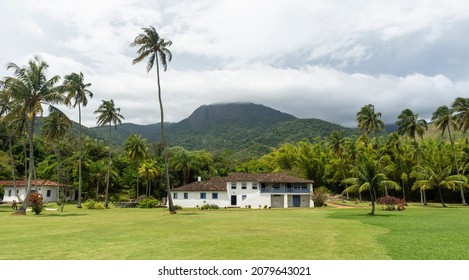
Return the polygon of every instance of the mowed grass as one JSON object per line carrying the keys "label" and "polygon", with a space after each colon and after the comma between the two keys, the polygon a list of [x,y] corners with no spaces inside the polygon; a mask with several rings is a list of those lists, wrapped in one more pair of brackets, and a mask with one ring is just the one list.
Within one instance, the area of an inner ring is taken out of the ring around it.
{"label": "mowed grass", "polygon": [[469,259],[469,208],[456,207],[448,209],[433,207],[411,207],[404,212],[389,212],[378,210],[376,218],[367,216],[368,208],[344,209],[319,208],[311,209],[225,209],[204,211],[198,210],[184,210],[170,216],[165,209],[118,209],[96,210],[77,209],[71,205],[66,207],[64,212],[45,211],[39,215],[14,216],[8,207],[0,205],[0,239],[2,243],[0,259],[48,259],[53,260],[92,259],[107,259],[111,260],[126,259],[163,259],[167,260],[182,259],[222,260],[271,259],[335,259]]}

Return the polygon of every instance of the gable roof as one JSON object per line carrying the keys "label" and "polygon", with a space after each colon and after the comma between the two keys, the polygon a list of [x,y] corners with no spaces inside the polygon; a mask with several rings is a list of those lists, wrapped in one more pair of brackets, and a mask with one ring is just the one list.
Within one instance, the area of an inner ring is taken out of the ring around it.
{"label": "gable roof", "polygon": [[198,181],[188,184],[182,186],[177,188],[173,189],[173,191],[225,191],[226,189],[226,185],[227,181],[225,176],[225,178],[219,177],[215,177],[211,178],[207,181]]}
{"label": "gable roof", "polygon": [[255,174],[249,173],[230,173],[227,178],[227,181],[255,181],[259,183],[313,183],[313,181],[300,178],[283,173],[259,173]]}
{"label": "gable roof", "polygon": [[197,181],[174,189],[171,191],[227,191],[227,182],[235,182],[246,181],[262,183],[313,183],[313,180],[307,180],[282,173],[260,173],[256,174],[248,173],[231,173],[226,177],[215,177],[211,178],[207,181]]}
{"label": "gable roof", "polygon": [[[31,186],[43,186],[58,187],[59,185],[57,182],[49,180],[41,179],[37,180],[33,180],[32,179]],[[14,181],[12,180],[0,180],[0,185],[3,186],[7,187],[14,186]],[[26,187],[27,185],[27,180],[16,180],[15,183],[16,183],[16,187]]]}

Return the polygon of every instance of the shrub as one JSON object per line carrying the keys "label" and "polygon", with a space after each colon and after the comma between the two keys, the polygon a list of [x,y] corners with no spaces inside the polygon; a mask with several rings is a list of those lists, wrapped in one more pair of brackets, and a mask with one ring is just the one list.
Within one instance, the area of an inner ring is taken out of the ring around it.
{"label": "shrub", "polygon": [[156,199],[152,198],[145,198],[140,201],[138,205],[139,208],[152,208],[156,207],[159,203],[160,202]]}
{"label": "shrub", "polygon": [[328,189],[324,187],[321,187],[313,191],[312,197],[311,197],[314,203],[314,207],[320,207],[327,206],[326,202],[328,197],[329,191]]}
{"label": "shrub", "polygon": [[219,206],[215,204],[205,204],[201,207],[199,208],[202,210],[215,209],[219,209]]}
{"label": "shrub", "polygon": [[398,211],[402,211],[405,210],[405,201],[402,199],[391,196],[387,195],[389,196],[380,197],[377,201],[377,204],[382,205],[383,209],[387,211],[391,211],[396,210],[396,205]]}
{"label": "shrub", "polygon": [[89,199],[83,204],[86,209],[93,209],[100,210],[105,209],[105,207],[103,202],[98,202],[91,199]]}
{"label": "shrub", "polygon": [[100,210],[105,209],[104,203],[103,202],[99,202],[95,204],[95,209]]}
{"label": "shrub", "polygon": [[89,199],[83,204],[86,209],[95,209],[96,205],[96,201],[92,200],[93,199]]}
{"label": "shrub", "polygon": [[41,213],[44,207],[43,202],[43,198],[41,194],[35,193],[31,193],[28,198],[30,205],[35,214],[38,215]]}
{"label": "shrub", "polygon": [[174,205],[174,209],[177,210],[183,210],[183,207],[179,205]]}

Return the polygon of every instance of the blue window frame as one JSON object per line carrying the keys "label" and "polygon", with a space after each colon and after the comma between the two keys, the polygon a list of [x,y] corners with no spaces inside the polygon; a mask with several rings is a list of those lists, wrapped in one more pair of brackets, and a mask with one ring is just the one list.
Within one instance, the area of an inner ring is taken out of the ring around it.
{"label": "blue window frame", "polygon": [[206,199],[206,193],[204,192],[202,193],[200,193],[200,199]]}
{"label": "blue window frame", "polygon": [[218,199],[218,193],[212,193],[212,199]]}

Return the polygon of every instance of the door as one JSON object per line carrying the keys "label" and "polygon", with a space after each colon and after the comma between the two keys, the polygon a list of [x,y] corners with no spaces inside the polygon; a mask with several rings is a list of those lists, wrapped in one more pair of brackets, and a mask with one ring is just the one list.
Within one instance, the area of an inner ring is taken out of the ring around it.
{"label": "door", "polygon": [[237,196],[236,195],[232,195],[231,198],[231,204],[232,206],[236,206],[237,204]]}
{"label": "door", "polygon": [[301,196],[299,195],[294,195],[293,198],[293,207],[300,207],[301,205]]}

